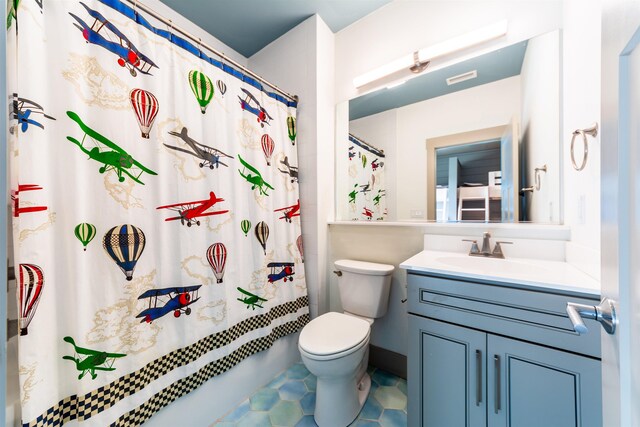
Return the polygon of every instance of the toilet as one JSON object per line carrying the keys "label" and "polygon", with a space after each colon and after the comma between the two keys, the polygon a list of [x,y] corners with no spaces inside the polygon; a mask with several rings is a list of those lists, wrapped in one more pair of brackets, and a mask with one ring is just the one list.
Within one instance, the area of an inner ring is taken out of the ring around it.
{"label": "toilet", "polygon": [[317,377],[316,398],[314,416],[316,424],[320,427],[337,427],[349,425],[357,416],[366,401],[372,381],[366,371],[368,363],[370,330],[375,318],[384,316],[387,310],[393,266],[353,260],[339,260],[334,263],[337,270],[340,296],[344,313],[329,312],[310,321],[301,331],[298,346],[302,360],[308,370]]}

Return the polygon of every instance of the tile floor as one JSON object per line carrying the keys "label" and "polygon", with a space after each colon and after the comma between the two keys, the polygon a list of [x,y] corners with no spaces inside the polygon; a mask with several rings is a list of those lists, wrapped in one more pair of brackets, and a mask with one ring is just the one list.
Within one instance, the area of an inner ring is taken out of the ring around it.
{"label": "tile floor", "polygon": [[[264,427],[273,426],[316,427],[313,417],[315,401],[316,377],[310,373],[302,363],[297,363],[274,379],[270,384],[259,390],[230,413],[214,424],[218,427]],[[369,368],[369,373],[372,379],[370,394],[361,412],[352,425],[356,427],[407,427],[407,384],[405,380],[378,369]]]}

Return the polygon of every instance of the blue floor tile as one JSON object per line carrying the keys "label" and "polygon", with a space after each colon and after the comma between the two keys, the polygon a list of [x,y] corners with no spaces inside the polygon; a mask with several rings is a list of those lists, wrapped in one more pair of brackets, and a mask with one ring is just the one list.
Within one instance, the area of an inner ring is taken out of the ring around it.
{"label": "blue floor tile", "polygon": [[[317,381],[316,377],[308,371],[303,364],[299,363],[292,366],[285,372],[275,377],[266,387],[259,390],[249,399],[243,402],[216,425],[223,427],[265,427],[276,426],[317,427],[313,415],[315,408]],[[356,427],[407,427],[406,400],[407,388],[406,381],[382,370],[370,368],[368,370],[372,378],[370,393],[361,412],[351,426]]]}
{"label": "blue floor tile", "polygon": [[380,423],[382,427],[407,427],[407,414],[402,410],[389,409],[385,409],[380,419]]}
{"label": "blue floor tile", "polygon": [[294,380],[292,381],[288,381],[279,388],[279,392],[281,400],[299,400],[307,393],[307,389],[305,385],[302,381],[298,380]]}

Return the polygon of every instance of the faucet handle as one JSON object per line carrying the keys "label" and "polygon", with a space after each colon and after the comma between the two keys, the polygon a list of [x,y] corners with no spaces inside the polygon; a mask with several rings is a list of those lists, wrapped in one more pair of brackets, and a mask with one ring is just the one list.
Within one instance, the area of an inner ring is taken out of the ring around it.
{"label": "faucet handle", "polygon": [[504,254],[502,251],[501,244],[513,244],[513,242],[507,241],[496,241],[495,244],[492,254],[493,257],[502,258],[504,258]]}
{"label": "faucet handle", "polygon": [[479,246],[478,248],[477,240],[471,239],[462,239],[462,241],[469,242],[473,243],[472,244],[470,249],[469,254],[476,254],[480,253]]}

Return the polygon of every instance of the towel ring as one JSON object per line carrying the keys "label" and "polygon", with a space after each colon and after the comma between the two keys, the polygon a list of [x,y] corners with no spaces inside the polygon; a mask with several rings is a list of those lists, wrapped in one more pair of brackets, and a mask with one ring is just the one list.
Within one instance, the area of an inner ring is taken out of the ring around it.
{"label": "towel ring", "polygon": [[[573,132],[571,141],[570,152],[571,160],[573,167],[576,171],[582,171],[586,165],[588,157],[588,141],[586,135],[588,135],[595,138],[598,133],[598,125],[596,122],[592,127],[585,129],[578,129]],[[582,159],[579,166],[576,161],[574,152],[575,140],[578,135],[581,135],[583,140],[583,152]]]}

